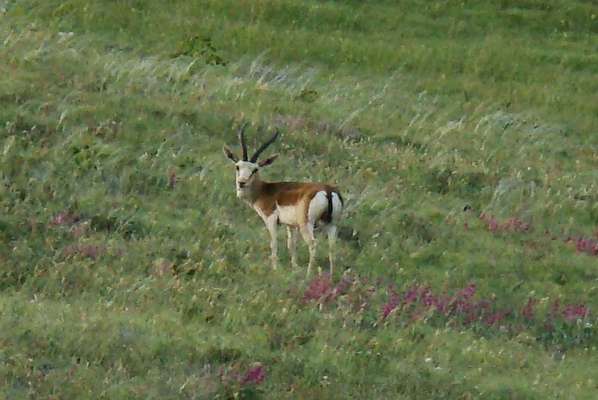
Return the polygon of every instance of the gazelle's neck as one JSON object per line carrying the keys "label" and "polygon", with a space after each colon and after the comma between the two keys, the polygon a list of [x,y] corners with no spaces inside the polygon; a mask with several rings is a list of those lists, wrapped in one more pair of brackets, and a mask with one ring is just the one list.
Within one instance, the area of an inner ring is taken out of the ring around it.
{"label": "gazelle's neck", "polygon": [[257,172],[251,181],[251,184],[243,190],[237,191],[237,196],[241,199],[252,205],[257,202],[263,193],[263,189],[267,182],[262,181],[259,175],[259,172]]}

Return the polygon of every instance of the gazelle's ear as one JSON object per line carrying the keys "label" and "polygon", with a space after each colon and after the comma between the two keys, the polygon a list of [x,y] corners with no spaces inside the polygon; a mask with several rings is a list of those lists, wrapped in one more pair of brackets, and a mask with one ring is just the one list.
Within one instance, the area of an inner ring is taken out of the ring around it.
{"label": "gazelle's ear", "polygon": [[275,155],[271,156],[268,158],[258,162],[258,164],[260,167],[264,167],[269,165],[273,163],[274,161],[278,156],[278,154],[273,154]]}
{"label": "gazelle's ear", "polygon": [[238,159],[232,151],[225,145],[223,147],[223,151],[226,157],[230,159],[230,160],[235,163],[239,160]]}

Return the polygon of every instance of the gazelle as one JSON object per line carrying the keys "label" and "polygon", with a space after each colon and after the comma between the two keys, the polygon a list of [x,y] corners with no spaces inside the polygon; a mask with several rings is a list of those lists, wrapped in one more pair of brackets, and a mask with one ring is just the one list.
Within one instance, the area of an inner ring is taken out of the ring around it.
{"label": "gazelle", "polygon": [[284,224],[287,228],[287,243],[293,268],[297,266],[296,245],[296,230],[300,232],[309,249],[309,261],[307,271],[308,277],[315,262],[316,252],[316,239],[314,233],[315,228],[319,227],[327,233],[329,244],[329,253],[330,273],[332,277],[334,265],[335,242],[337,235],[337,224],[340,219],[343,206],[343,200],[338,190],[334,187],[327,184],[307,182],[270,182],[262,181],[259,174],[260,168],[270,165],[277,158],[278,153],[260,161],[258,159],[262,152],[276,140],[279,135],[278,129],[249,159],[244,134],[247,122],[240,127],[238,134],[242,150],[242,157],[241,161],[225,144],[223,149],[225,155],[236,165],[236,196],[250,205],[263,220],[270,235],[271,257],[272,265],[275,270],[278,264],[277,247],[277,224]]}

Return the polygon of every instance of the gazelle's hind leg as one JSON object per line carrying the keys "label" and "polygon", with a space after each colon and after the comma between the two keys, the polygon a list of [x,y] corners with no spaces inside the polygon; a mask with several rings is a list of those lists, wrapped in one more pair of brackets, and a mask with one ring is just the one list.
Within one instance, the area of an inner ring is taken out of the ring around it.
{"label": "gazelle's hind leg", "polygon": [[307,210],[306,221],[300,227],[301,234],[308,245],[310,254],[307,274],[309,275],[316,260],[316,241],[314,235],[314,229],[317,222],[327,211],[329,206],[327,193],[324,190],[317,192],[309,202],[307,206]]}
{"label": "gazelle's hind leg", "polygon": [[290,226],[287,226],[287,244],[289,251],[291,259],[291,264],[292,268],[296,268],[297,266],[296,243],[296,235],[295,228]]}
{"label": "gazelle's hind leg", "polygon": [[330,275],[333,276],[333,272],[334,268],[336,252],[337,224],[339,220],[340,222],[343,207],[343,203],[339,194],[335,192],[331,192],[331,200],[332,214],[329,223],[326,228],[329,244],[329,253]]}
{"label": "gazelle's hind leg", "polygon": [[330,274],[331,278],[333,275],[334,266],[335,258],[335,246],[337,235],[337,227],[334,225],[328,225],[327,229],[327,233],[329,245],[329,256]]}
{"label": "gazelle's hind leg", "polygon": [[300,231],[302,236],[304,240],[308,246],[309,252],[309,261],[307,271],[307,276],[309,276],[311,272],[312,267],[315,263],[316,251],[316,241],[314,235],[314,227],[311,223],[306,223],[300,227]]}

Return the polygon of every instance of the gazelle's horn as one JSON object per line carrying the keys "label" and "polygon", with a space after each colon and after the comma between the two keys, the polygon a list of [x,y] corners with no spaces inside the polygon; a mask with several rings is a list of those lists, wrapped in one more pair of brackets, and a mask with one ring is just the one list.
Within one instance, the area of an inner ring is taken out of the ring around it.
{"label": "gazelle's horn", "polygon": [[276,140],[280,133],[278,129],[277,128],[273,136],[267,141],[257,150],[256,151],[251,158],[250,162],[255,163],[262,152],[270,145]]}
{"label": "gazelle's horn", "polygon": [[242,147],[242,158],[243,162],[248,160],[248,156],[247,147],[245,141],[244,132],[248,124],[246,121],[245,123],[243,123],[239,130],[238,136]]}

